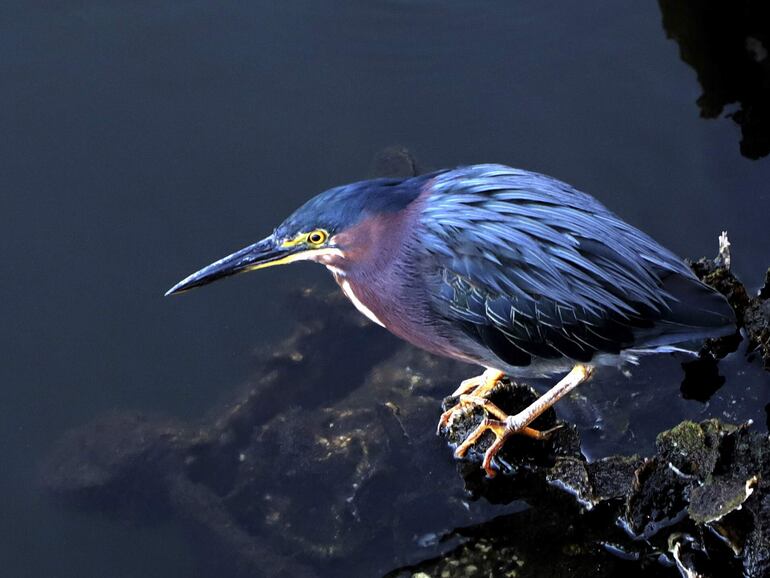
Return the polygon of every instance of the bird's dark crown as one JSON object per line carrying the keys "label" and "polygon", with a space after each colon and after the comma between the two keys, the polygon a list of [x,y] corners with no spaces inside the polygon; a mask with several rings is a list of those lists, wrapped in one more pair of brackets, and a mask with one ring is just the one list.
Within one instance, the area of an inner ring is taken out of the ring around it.
{"label": "bird's dark crown", "polygon": [[369,217],[402,210],[418,196],[428,175],[404,179],[383,178],[357,182],[327,190],[319,194],[300,207],[275,230],[276,239],[292,239],[301,234],[318,229],[324,229],[331,236],[347,229]]}

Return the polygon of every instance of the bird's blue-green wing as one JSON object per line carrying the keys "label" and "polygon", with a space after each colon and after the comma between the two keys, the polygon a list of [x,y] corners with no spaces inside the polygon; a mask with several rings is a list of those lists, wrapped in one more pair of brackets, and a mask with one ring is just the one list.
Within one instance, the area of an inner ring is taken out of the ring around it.
{"label": "bird's blue-green wing", "polygon": [[511,365],[528,365],[533,357],[590,361],[597,352],[617,353],[624,349],[673,343],[713,333],[731,323],[732,314],[723,298],[699,282],[680,259],[645,234],[616,217],[595,199],[553,178],[500,165],[476,165],[436,174],[423,195],[419,227],[422,240],[422,270],[440,290],[432,296],[432,306],[440,314],[465,326],[469,334]]}

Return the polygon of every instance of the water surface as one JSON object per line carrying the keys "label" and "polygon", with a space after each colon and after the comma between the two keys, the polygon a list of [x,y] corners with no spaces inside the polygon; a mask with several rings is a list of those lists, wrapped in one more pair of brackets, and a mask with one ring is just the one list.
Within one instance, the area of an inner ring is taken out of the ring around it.
{"label": "water surface", "polygon": [[[590,193],[680,255],[714,254],[719,231],[730,231],[736,272],[750,287],[757,287],[770,260],[770,164],[740,155],[740,128],[729,118],[702,119],[696,102],[703,91],[696,75],[662,25],[661,8],[652,3],[374,1],[370,2],[102,2],[6,2],[0,10],[0,216],[3,234],[0,436],[4,465],[0,477],[0,565],[8,576],[191,576],[198,571],[191,547],[173,523],[138,527],[61,507],[42,496],[34,483],[37,464],[63,432],[108,411],[134,409],[195,420],[250,376],[251,351],[282,339],[296,323],[285,289],[333,285],[323,270],[305,265],[241,277],[176,299],[163,299],[163,292],[188,272],[263,236],[297,205],[323,188],[369,176],[375,154],[393,143],[408,147],[426,169],[478,162],[501,162],[554,175]],[[599,383],[586,389],[600,415],[631,392],[668,380],[658,413],[632,415],[636,436],[647,437],[687,416],[731,411],[736,419],[758,415],[767,400],[767,379],[739,356],[726,363],[725,404],[749,391],[735,409],[681,399],[678,361],[667,358],[643,364],[621,388]],[[619,450],[588,437],[588,453]],[[450,460],[448,451],[432,459]]]}

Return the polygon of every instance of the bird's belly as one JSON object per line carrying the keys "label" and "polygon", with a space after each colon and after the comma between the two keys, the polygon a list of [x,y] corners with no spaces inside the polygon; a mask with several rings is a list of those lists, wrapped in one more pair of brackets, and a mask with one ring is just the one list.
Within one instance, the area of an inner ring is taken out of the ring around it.
{"label": "bird's belly", "polygon": [[[507,364],[481,345],[458,332],[454,332],[452,327],[445,327],[443,331],[434,323],[421,322],[422,316],[413,311],[410,312],[394,303],[384,301],[381,297],[367,290],[365,285],[358,285],[342,275],[334,274],[335,279],[346,296],[361,314],[373,322],[387,329],[398,337],[433,354],[502,371],[512,377],[545,377],[553,374],[568,372],[576,362],[565,358],[557,359],[545,359],[533,358],[531,365],[518,367]],[[619,355],[606,355],[592,360],[595,365],[620,365],[623,361]]]}

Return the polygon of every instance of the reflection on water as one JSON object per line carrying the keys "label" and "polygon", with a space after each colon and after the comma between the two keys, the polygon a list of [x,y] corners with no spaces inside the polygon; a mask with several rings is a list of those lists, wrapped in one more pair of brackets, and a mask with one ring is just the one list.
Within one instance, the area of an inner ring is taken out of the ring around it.
{"label": "reflection on water", "polygon": [[684,2],[677,0],[658,0],[663,16],[663,25],[667,35],[679,44],[681,59],[694,68],[703,91],[697,102],[703,118],[717,118],[731,105],[737,105],[728,114],[741,128],[742,136],[740,147],[741,153],[748,158],[757,159],[770,154],[770,4],[748,0],[707,0],[696,2]]}

